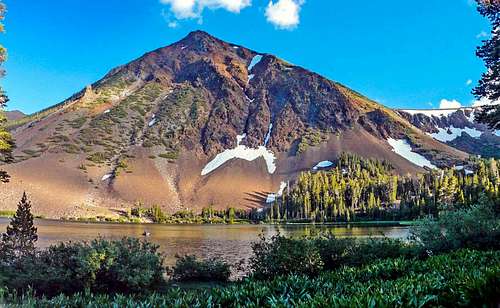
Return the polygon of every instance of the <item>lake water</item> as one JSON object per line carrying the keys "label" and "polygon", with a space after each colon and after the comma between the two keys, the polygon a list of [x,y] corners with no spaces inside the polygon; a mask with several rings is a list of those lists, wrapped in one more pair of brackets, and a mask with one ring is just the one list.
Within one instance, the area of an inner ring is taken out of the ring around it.
{"label": "lake water", "polygon": [[[160,249],[166,256],[166,265],[173,265],[175,261],[175,255],[182,255],[193,254],[205,258],[218,257],[230,262],[236,262],[251,257],[251,243],[258,240],[259,234],[263,233],[267,238],[279,232],[283,235],[292,236],[303,236],[319,231],[329,231],[339,237],[354,237],[385,236],[393,238],[406,238],[409,232],[408,227],[403,226],[371,225],[310,225],[305,224],[291,225],[169,225],[147,224],[117,224],[69,222],[48,220],[36,220],[39,238],[37,243],[39,247],[46,247],[52,244],[65,241],[89,241],[99,236],[112,239],[119,239],[125,236],[143,238],[142,234],[146,231],[152,234],[147,240],[160,245]],[[9,222],[7,218],[0,218],[0,232],[4,232]]]}

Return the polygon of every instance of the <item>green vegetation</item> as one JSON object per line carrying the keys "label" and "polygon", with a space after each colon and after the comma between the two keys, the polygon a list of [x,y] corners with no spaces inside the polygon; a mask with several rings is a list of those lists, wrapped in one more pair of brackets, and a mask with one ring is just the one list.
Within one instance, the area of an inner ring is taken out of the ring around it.
{"label": "green vegetation", "polygon": [[[483,198],[482,202],[468,209],[449,209],[441,213],[439,220],[418,222],[413,228],[414,237],[407,241],[385,239],[338,239],[328,234],[299,239],[291,239],[278,235],[268,240],[263,237],[253,245],[254,254],[250,261],[250,275],[241,281],[227,283],[232,265],[216,259],[200,260],[193,256],[179,257],[175,267],[166,270],[162,265],[163,258],[158,252],[158,247],[149,243],[126,238],[119,241],[95,240],[90,243],[71,243],[55,245],[35,253],[17,255],[12,258],[1,258],[0,269],[0,301],[7,305],[29,307],[102,307],[107,306],[130,307],[170,306],[177,307],[254,307],[299,306],[316,307],[388,306],[407,307],[438,306],[479,306],[496,304],[500,293],[500,225],[495,207]],[[226,284],[209,288],[178,288],[178,282],[222,282]],[[165,270],[170,276],[170,283],[163,278]],[[436,226],[441,227],[436,234]]]}
{"label": "green vegetation", "polygon": [[110,241],[99,238],[89,243],[62,243],[41,251],[34,255],[16,260],[13,266],[4,268],[2,272],[7,279],[6,285],[9,289],[21,292],[32,290],[38,294],[53,296],[63,293],[69,294],[88,290],[99,293],[107,292],[134,293],[153,291],[162,286],[164,269],[162,264],[163,258],[158,251],[158,246],[147,242],[142,242],[136,239],[127,238],[117,241]]}
{"label": "green vegetation", "polygon": [[[4,91],[0,86],[0,163],[7,163],[13,161],[12,152],[14,145],[14,140],[11,135],[7,130],[6,125],[7,120],[4,113],[4,109],[6,105],[9,100]],[[4,76],[5,72],[2,66],[7,57],[7,52],[5,48],[0,44],[0,77]],[[5,4],[0,1],[0,34],[4,32],[4,26],[1,21],[3,21],[6,10]],[[3,183],[9,182],[10,177],[6,171],[0,169],[0,185]]]}
{"label": "green vegetation", "polygon": [[231,272],[231,267],[223,261],[215,259],[203,260],[198,260],[194,255],[187,255],[189,256],[178,257],[176,264],[170,271],[171,277],[173,281],[182,282],[190,282],[194,281],[199,282],[228,282]]}
{"label": "green vegetation", "polygon": [[62,295],[52,298],[38,298],[31,296],[17,297],[4,294],[3,301],[30,307],[79,307],[86,306],[103,307],[107,306],[126,307],[282,307],[300,306],[305,307],[412,307],[435,306],[477,306],[495,304],[500,290],[499,284],[500,270],[500,255],[499,251],[485,252],[463,250],[447,254],[431,257],[425,260],[412,260],[401,258],[390,260],[380,260],[362,267],[345,267],[333,272],[327,272],[315,277],[310,277],[297,275],[279,276],[269,281],[258,281],[250,279],[238,284],[227,287],[217,287],[207,290],[183,290],[176,288],[169,289],[165,292],[142,296],[133,296],[81,293],[73,295]]}
{"label": "green vegetation", "polygon": [[155,205],[150,208],[145,208],[140,204],[136,207],[132,208],[128,219],[141,218],[147,218],[156,223],[173,224],[182,224],[193,223],[200,224],[204,223],[208,224],[225,223],[231,224],[234,223],[247,223],[251,220],[255,220],[256,215],[252,216],[255,211],[250,212],[242,209],[229,208],[225,210],[216,210],[211,207],[203,208],[201,215],[195,213],[191,210],[180,210],[171,215],[164,212],[160,206]]}
{"label": "green vegetation", "polygon": [[166,152],[168,153],[163,153],[158,155],[159,157],[171,160],[174,160],[178,158],[179,153],[177,152]]}
{"label": "green vegetation", "polygon": [[[266,210],[267,221],[309,221],[324,222],[382,220],[412,220],[431,215],[435,217],[443,210],[467,208],[476,203],[482,198],[488,202],[500,204],[500,174],[497,166],[500,161],[492,160],[472,159],[462,170],[448,169],[437,171],[430,171],[417,177],[396,175],[388,162],[362,158],[356,155],[342,154],[335,163],[335,167],[327,171],[301,173],[295,185],[285,192],[277,202]],[[464,169],[470,169],[474,174],[468,174]]]}
{"label": "green vegetation", "polygon": [[[500,98],[500,89],[498,82],[500,75],[500,60],[498,62],[500,45],[500,34],[498,30],[500,23],[500,2],[496,1],[476,0],[479,13],[488,19],[491,24],[491,34],[487,40],[482,40],[483,44],[476,50],[476,55],[484,61],[487,70],[482,75],[477,86],[474,88],[473,93],[478,100],[487,99],[488,101],[495,102]],[[492,129],[500,129],[500,104],[484,105],[476,118],[477,121],[487,124]]]}
{"label": "green vegetation", "polygon": [[31,202],[28,201],[26,193],[23,194],[22,198],[18,205],[17,211],[12,218],[10,223],[7,227],[6,232],[2,234],[0,245],[0,265],[4,264],[11,265],[15,262],[16,259],[22,259],[34,255],[35,251],[35,243],[38,239],[37,233],[37,229],[34,225],[33,221],[34,217],[31,213]]}
{"label": "green vegetation", "polygon": [[101,152],[96,152],[91,154],[87,157],[87,161],[88,160],[97,164],[101,164],[105,162],[106,158],[106,154]]}
{"label": "green vegetation", "polygon": [[16,212],[15,211],[5,210],[0,210],[0,217],[12,217],[14,216]]}
{"label": "green vegetation", "polygon": [[82,116],[83,117],[79,117],[69,122],[70,126],[75,129],[79,129],[79,128],[83,127],[83,125],[87,122],[87,118]]}
{"label": "green vegetation", "polygon": [[308,147],[312,146],[316,146],[327,140],[327,135],[322,134],[320,131],[312,129],[308,129],[304,135],[300,138],[299,145],[298,143],[296,154],[300,154],[306,151]]}

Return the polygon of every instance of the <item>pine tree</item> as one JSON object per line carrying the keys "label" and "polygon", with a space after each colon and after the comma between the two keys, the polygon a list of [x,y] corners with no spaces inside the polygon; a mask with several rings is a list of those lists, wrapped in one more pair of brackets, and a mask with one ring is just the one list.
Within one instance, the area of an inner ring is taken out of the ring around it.
{"label": "pine tree", "polygon": [[[484,61],[486,68],[486,72],[482,74],[481,80],[473,92],[477,99],[485,98],[491,101],[496,101],[500,99],[500,11],[500,1],[496,0],[477,0],[479,13],[490,21],[492,29],[490,39],[484,41],[484,44],[477,49],[476,55]],[[500,104],[482,107],[482,112],[475,118],[480,122],[487,124],[491,129],[500,129]]]}
{"label": "pine tree", "polygon": [[6,260],[11,262],[20,257],[29,255],[34,253],[35,249],[35,242],[38,240],[37,229],[34,225],[33,216],[31,212],[31,203],[28,199],[26,193],[24,193],[20,202],[19,202],[17,210],[8,227],[6,233],[3,234],[0,246],[2,255]]}
{"label": "pine tree", "polygon": [[235,211],[233,207],[231,207],[230,209],[229,207],[228,214],[228,222],[229,224],[233,224],[235,219]]}
{"label": "pine tree", "polygon": [[[12,149],[14,146],[14,141],[10,133],[5,129],[6,118],[3,111],[8,101],[8,98],[2,88],[0,86],[0,163],[7,163],[12,162]],[[1,0],[0,1],[0,33],[4,33],[4,28],[1,22],[4,19],[5,7]],[[0,183],[4,183],[8,182],[10,177],[6,171],[0,170]],[[5,62],[6,58],[6,49],[0,44],[0,66]],[[4,69],[0,67],[0,72],[0,77],[4,77],[5,73]]]}

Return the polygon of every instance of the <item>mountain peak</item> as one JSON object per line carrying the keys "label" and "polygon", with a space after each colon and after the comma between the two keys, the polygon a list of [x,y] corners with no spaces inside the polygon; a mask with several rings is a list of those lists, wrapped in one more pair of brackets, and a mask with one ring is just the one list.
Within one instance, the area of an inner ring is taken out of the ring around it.
{"label": "mountain peak", "polygon": [[213,43],[223,43],[222,41],[206,32],[201,30],[197,30],[191,32],[185,37],[181,40],[178,42],[189,45],[193,44],[206,43],[210,42]]}

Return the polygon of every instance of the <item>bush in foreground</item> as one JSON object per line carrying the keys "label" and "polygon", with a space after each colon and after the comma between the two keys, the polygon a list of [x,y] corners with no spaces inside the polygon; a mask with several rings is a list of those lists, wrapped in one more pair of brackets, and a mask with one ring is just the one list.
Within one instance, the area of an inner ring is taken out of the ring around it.
{"label": "bush in foreground", "polygon": [[226,263],[217,259],[199,260],[193,255],[189,255],[182,257],[178,257],[176,264],[171,270],[171,276],[174,281],[183,282],[190,282],[194,281],[201,282],[228,282],[231,272],[231,267]]}
{"label": "bush in foreground", "polygon": [[126,238],[116,241],[111,241],[100,238],[88,243],[62,243],[41,251],[35,255],[21,259],[13,266],[3,269],[6,276],[5,285],[10,289],[25,291],[29,288],[37,294],[52,296],[62,293],[69,294],[86,290],[99,293],[136,293],[156,290],[165,283],[163,276],[164,272],[162,255],[158,251],[158,246],[131,238]]}
{"label": "bush in foreground", "polygon": [[303,239],[297,239],[289,238],[279,235],[275,235],[270,240],[266,240],[262,235],[260,241],[253,243],[252,248],[254,254],[250,260],[250,266],[253,277],[260,279],[265,279],[274,277],[278,275],[295,274],[300,274],[310,276],[318,275],[324,269],[324,263],[317,248],[311,240]]}
{"label": "bush in foreground", "polygon": [[441,306],[449,307],[493,305],[498,302],[500,291],[500,251],[483,252],[466,250],[456,252],[415,261],[402,258],[380,260],[363,267],[344,267],[332,272],[324,273],[314,278],[301,275],[281,276],[269,281],[263,281],[249,279],[239,284],[206,290],[189,290],[171,289],[163,294],[154,294],[144,297],[117,295],[105,295],[79,294],[72,296],[61,295],[51,299],[39,299],[28,296],[21,298],[6,296],[4,300],[10,303],[31,307],[110,307],[243,307],[288,307],[292,306],[313,307],[418,307]]}
{"label": "bush in foreground", "polygon": [[420,221],[412,228],[411,232],[413,240],[418,243],[426,250],[433,253],[441,253],[461,248],[484,249],[500,249],[500,221],[496,216],[494,206],[488,203],[484,202],[466,209],[451,211],[447,211],[440,214],[439,220],[430,219],[430,218]]}
{"label": "bush in foreground", "polygon": [[329,235],[310,238],[289,238],[279,235],[275,235],[268,240],[263,237],[253,245],[254,256],[250,260],[250,267],[254,278],[263,279],[271,279],[278,275],[297,274],[313,276],[327,270],[333,270],[345,266],[361,266],[378,260],[402,257],[412,258],[424,256],[421,246],[411,243],[407,243],[401,240],[385,238],[356,239],[352,238],[339,238]]}

